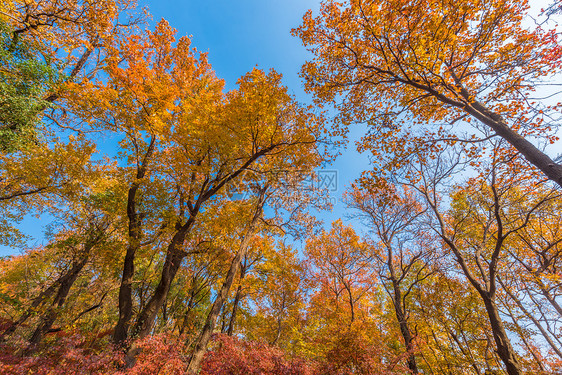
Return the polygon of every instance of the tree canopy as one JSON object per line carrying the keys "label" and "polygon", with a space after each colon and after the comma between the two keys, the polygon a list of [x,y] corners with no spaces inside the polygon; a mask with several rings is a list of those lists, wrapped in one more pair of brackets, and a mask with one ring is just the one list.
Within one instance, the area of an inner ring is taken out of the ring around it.
{"label": "tree canopy", "polygon": [[[23,248],[22,254],[0,257],[0,374],[265,374],[352,375],[466,374],[555,375],[562,369],[562,166],[552,150],[558,143],[560,107],[556,90],[562,54],[554,20],[561,15],[556,2],[533,19],[527,2],[508,0],[323,0],[318,15],[309,10],[294,33],[311,53],[301,72],[311,105],[292,95],[279,71],[254,68],[241,75],[231,90],[212,68],[209,53],[195,48],[192,36],[180,36],[168,21],[150,22],[150,14],[132,1],[14,0],[0,3],[0,245]],[[367,132],[355,145],[371,157],[360,178],[344,186],[329,165],[343,149],[352,125],[366,124]],[[29,244],[24,223],[32,215],[46,222],[42,244]],[[344,215],[331,222],[322,222],[332,203],[346,207]],[[338,181],[341,197],[331,199]]]}

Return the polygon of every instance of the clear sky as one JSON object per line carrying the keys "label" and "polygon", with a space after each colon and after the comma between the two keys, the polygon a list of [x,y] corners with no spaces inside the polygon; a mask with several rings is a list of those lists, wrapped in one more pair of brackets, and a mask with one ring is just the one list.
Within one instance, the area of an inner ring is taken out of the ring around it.
{"label": "clear sky", "polygon": [[164,17],[177,30],[179,35],[192,35],[193,45],[201,51],[209,53],[209,58],[218,76],[226,80],[227,88],[233,88],[237,78],[249,71],[256,65],[262,69],[274,68],[284,75],[286,84],[300,97],[302,93],[302,85],[298,76],[298,72],[306,57],[306,51],[302,46],[300,40],[290,35],[290,30],[300,24],[303,14],[309,9],[318,8],[318,1],[312,0],[205,0],[139,0],[139,5],[147,5],[155,23]]}

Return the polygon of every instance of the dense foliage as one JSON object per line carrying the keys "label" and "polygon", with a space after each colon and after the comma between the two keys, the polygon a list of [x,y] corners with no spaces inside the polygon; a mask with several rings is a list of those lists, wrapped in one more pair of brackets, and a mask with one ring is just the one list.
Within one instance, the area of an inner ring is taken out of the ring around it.
{"label": "dense foliage", "polygon": [[[557,78],[562,61],[558,32],[549,23],[560,15],[555,3],[543,14],[544,23],[532,24],[526,1],[504,0],[322,0],[320,15],[304,14],[303,24],[293,31],[313,53],[301,72],[315,105],[303,105],[290,95],[278,72],[254,69],[238,79],[237,88],[227,92],[206,57],[163,20],[150,27],[134,2],[118,0],[9,0],[0,5],[0,245],[25,246],[23,254],[0,258],[0,374],[269,374],[274,375],[559,374],[562,367],[562,167],[546,146],[558,144],[560,106],[553,91],[547,100],[534,95]],[[371,155],[371,164],[343,195],[347,216],[323,225],[311,212],[329,209],[328,186],[321,184],[321,168],[335,158],[330,152],[356,123],[366,123],[368,131],[357,146]],[[50,219],[43,246],[28,247],[20,222],[31,215]]]}

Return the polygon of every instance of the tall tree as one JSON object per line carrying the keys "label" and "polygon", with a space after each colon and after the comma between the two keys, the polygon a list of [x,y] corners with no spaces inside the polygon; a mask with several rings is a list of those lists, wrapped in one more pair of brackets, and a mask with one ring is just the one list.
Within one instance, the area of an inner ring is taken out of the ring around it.
{"label": "tall tree", "polygon": [[[288,169],[295,170],[301,166],[313,166],[318,158],[315,150],[316,134],[313,116],[297,105],[286,93],[286,89],[279,86],[280,76],[273,72],[268,75],[256,70],[240,79],[240,90],[227,94],[227,102],[221,110],[208,117],[208,113],[197,114],[193,121],[202,121],[203,128],[196,128],[191,132],[185,132],[182,127],[192,125],[187,122],[180,126],[174,140],[179,147],[171,148],[164,162],[170,174],[175,175],[184,197],[178,212],[186,212],[185,220],[181,217],[169,244],[161,280],[150,300],[139,316],[136,326],[141,337],[148,333],[154,318],[185,255],[182,247],[205,204],[225,193],[225,188],[237,180],[246,181],[246,188],[251,187],[250,182]],[[291,160],[285,159],[285,155],[294,154],[298,149],[300,154]],[[243,174],[251,169],[253,173]]]}
{"label": "tall tree", "polygon": [[279,243],[264,254],[265,261],[257,265],[253,292],[251,296],[251,304],[256,306],[257,312],[246,317],[243,332],[248,338],[267,341],[272,345],[295,350],[305,333],[298,329],[304,322],[304,306],[306,299],[306,293],[310,283],[306,274],[306,262],[299,259],[296,250],[285,244]]}
{"label": "tall tree", "polygon": [[222,94],[222,82],[215,77],[204,55],[191,49],[189,39],[185,37],[175,41],[175,32],[165,21],[161,21],[153,32],[120,40],[107,68],[109,81],[95,80],[86,84],[89,95],[85,96],[78,90],[71,99],[75,112],[88,121],[122,134],[123,155],[134,168],[124,168],[130,179],[127,214],[129,226],[129,244],[123,269],[120,303],[120,317],[114,337],[115,342],[122,342],[127,338],[132,315],[132,281],[135,257],[141,246],[141,240],[148,232],[156,236],[160,231],[168,244],[158,283],[139,311],[132,333],[135,337],[143,337],[149,334],[159,311],[164,305],[174,279],[188,253],[185,248],[202,212],[234,192],[245,193],[255,181],[280,179],[288,171],[311,170],[320,159],[315,147],[319,131],[318,119],[309,110],[298,105],[280,84],[281,76],[274,72],[266,74],[256,69],[239,80],[240,89]]}
{"label": "tall tree", "polygon": [[412,305],[412,290],[432,274],[431,269],[435,267],[435,251],[432,247],[435,239],[429,234],[428,228],[424,228],[421,219],[424,212],[424,207],[416,198],[410,189],[404,189],[391,185],[382,186],[377,189],[362,189],[356,185],[347,196],[348,206],[356,210],[355,215],[359,216],[370,229],[370,237],[373,256],[373,265],[380,278],[381,283],[390,297],[398,324],[406,349],[409,354],[407,361],[408,367],[413,374],[418,374],[418,367],[415,354],[415,340],[411,315]]}
{"label": "tall tree", "polygon": [[[434,217],[434,229],[453,256],[464,276],[480,297],[487,313],[498,355],[510,375],[520,374],[524,371],[505,324],[498,300],[499,280],[502,273],[507,267],[507,257],[510,240],[528,226],[532,218],[538,210],[556,195],[547,196],[532,194],[536,189],[540,189],[540,184],[529,184],[536,176],[516,158],[507,157],[501,141],[493,144],[492,162],[480,164],[479,176],[469,180],[466,185],[457,186],[451,194],[452,204],[450,210],[444,211],[442,197],[439,193],[443,182],[449,179],[461,157],[456,156],[456,161],[448,159],[444,154],[429,163],[421,161],[416,167],[421,177],[418,184],[413,185],[425,199]],[[527,185],[528,193],[521,197],[514,185]],[[520,204],[513,205],[511,200],[516,197]],[[524,200],[530,198],[524,204],[520,199]]]}
{"label": "tall tree", "polygon": [[[523,24],[528,10],[527,1],[501,0],[424,1],[420,0],[350,0],[343,3],[327,0],[322,2],[320,16],[314,17],[310,11],[305,15],[302,27],[293,31],[313,53],[313,59],[304,65],[302,72],[308,90],[314,93],[318,102],[333,103],[339,111],[338,121],[345,126],[353,122],[366,122],[371,128],[362,146],[380,154],[403,147],[403,142],[392,142],[388,135],[412,132],[409,124],[423,125],[425,131],[418,141],[474,141],[496,136],[504,139],[547,177],[562,187],[562,165],[552,159],[532,139],[539,137],[546,143],[556,142],[554,131],[558,125],[548,117],[557,118],[557,106],[551,106],[535,96],[535,90],[559,70],[562,55],[557,32],[539,27],[529,31]],[[464,128],[463,122],[473,124],[473,132],[466,137],[462,135]],[[439,123],[433,129],[426,123]]]}
{"label": "tall tree", "polygon": [[260,187],[256,195],[256,201],[253,214],[242,235],[239,247],[235,255],[232,260],[224,281],[207,316],[205,323],[196,342],[187,367],[187,374],[198,374],[205,353],[215,326],[217,318],[222,308],[226,298],[233,283],[235,275],[238,273],[242,259],[246,256],[251,240],[257,229],[258,224],[263,212],[265,201],[267,194],[267,186]]}

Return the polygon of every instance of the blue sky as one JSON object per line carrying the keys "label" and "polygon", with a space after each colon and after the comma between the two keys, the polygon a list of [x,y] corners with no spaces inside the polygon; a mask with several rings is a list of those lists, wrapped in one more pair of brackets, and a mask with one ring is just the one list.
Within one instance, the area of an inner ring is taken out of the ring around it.
{"label": "blue sky", "polygon": [[157,1],[153,0],[140,0],[139,5],[146,5],[153,16],[153,23],[164,18],[178,31],[178,35],[192,35],[193,45],[201,51],[209,53],[209,59],[218,76],[225,79],[229,89],[233,88],[237,79],[255,66],[265,69],[274,68],[283,74],[287,85],[302,99],[302,84],[298,76],[298,72],[307,55],[299,39],[290,36],[290,30],[299,25],[303,14],[309,9],[318,8],[318,1],[306,0],[241,0],[237,1],[227,0],[190,0],[186,1],[174,0]]}

